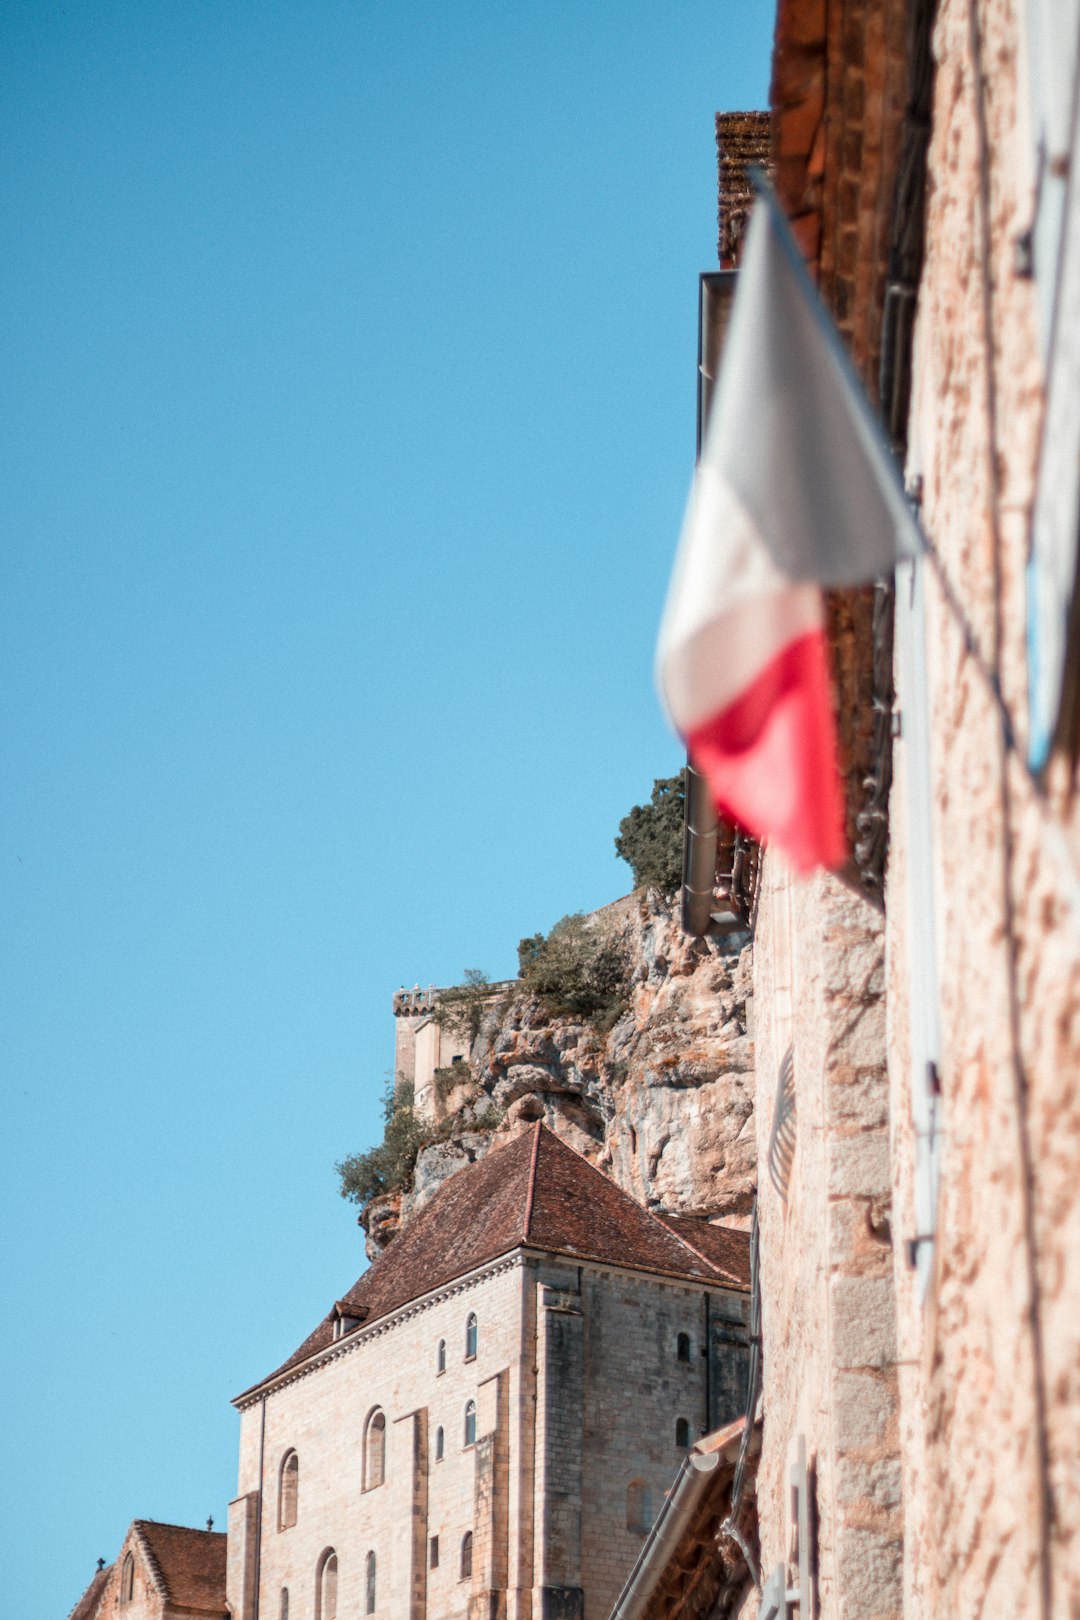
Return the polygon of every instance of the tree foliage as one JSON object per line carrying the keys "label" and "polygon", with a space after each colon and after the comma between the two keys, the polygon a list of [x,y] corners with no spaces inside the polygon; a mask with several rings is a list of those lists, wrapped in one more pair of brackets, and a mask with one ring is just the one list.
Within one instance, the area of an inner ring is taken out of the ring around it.
{"label": "tree foliage", "polygon": [[438,1023],[471,1043],[478,1036],[486,1010],[492,995],[492,989],[487,974],[479,969],[471,968],[465,970],[463,983],[441,993],[433,1016]]}
{"label": "tree foliage", "polygon": [[522,939],[518,947],[520,976],[527,990],[538,997],[546,1013],[553,1018],[572,1018],[592,1023],[602,1031],[611,1027],[627,1006],[631,966],[625,942],[602,924],[592,923],[580,913],[561,918],[548,935],[538,934]]}
{"label": "tree foliage", "polygon": [[414,1090],[412,1082],[389,1080],[383,1097],[384,1131],[382,1142],[365,1152],[348,1156],[335,1166],[340,1182],[341,1196],[355,1203],[362,1209],[375,1198],[404,1186],[412,1176],[418,1153],[425,1140],[423,1127],[414,1110]]}
{"label": "tree foliage", "polygon": [[634,806],[622,820],[615,841],[616,852],[633,870],[635,888],[656,887],[669,895],[677,890],[682,880],[685,789],[685,771],[680,771],[675,777],[655,780],[650,802]]}

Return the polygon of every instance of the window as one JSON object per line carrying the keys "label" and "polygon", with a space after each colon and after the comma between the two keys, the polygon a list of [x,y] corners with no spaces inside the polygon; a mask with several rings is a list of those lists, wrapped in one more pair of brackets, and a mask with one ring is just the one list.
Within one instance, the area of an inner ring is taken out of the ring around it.
{"label": "window", "polygon": [[134,1559],[132,1554],[128,1553],[123,1563],[121,1577],[120,1603],[126,1605],[132,1601],[134,1585]]}
{"label": "window", "polygon": [[370,1490],[383,1484],[385,1476],[385,1439],[386,1423],[385,1416],[381,1409],[375,1408],[369,1416],[365,1429],[363,1457],[363,1490]]}
{"label": "window", "polygon": [[652,1502],[649,1487],[640,1478],[631,1481],[627,1488],[626,1525],[629,1530],[639,1533],[646,1533],[652,1527]]}
{"label": "window", "polygon": [[461,1545],[460,1574],[460,1580],[471,1579],[472,1570],[473,1537],[472,1532],[467,1532],[463,1538]]}
{"label": "window", "polygon": [[475,1313],[470,1313],[466,1321],[465,1342],[465,1360],[475,1359],[477,1353],[478,1331],[478,1323]]}
{"label": "window", "polygon": [[436,1428],[435,1441],[435,1462],[442,1462],[444,1455],[444,1430],[442,1426]]}
{"label": "window", "polygon": [[439,1540],[438,1536],[432,1536],[429,1541],[429,1568],[436,1569],[439,1565]]}
{"label": "window", "polygon": [[367,1554],[365,1570],[365,1614],[370,1615],[376,1612],[376,1577],[377,1569],[375,1552],[372,1550]]}
{"label": "window", "polygon": [[474,1445],[476,1440],[476,1402],[471,1400],[467,1404],[465,1409],[464,1430],[464,1442],[465,1448]]}
{"label": "window", "polygon": [[278,1530],[282,1531],[295,1525],[297,1521],[298,1505],[298,1455],[293,1449],[284,1454],[279,1473],[279,1495]]}
{"label": "window", "polygon": [[315,1620],[336,1620],[337,1613],[338,1565],[337,1555],[333,1549],[326,1549],[320,1557],[317,1571],[316,1588]]}
{"label": "window", "polygon": [[437,1346],[436,1367],[437,1376],[443,1374],[446,1368],[446,1344],[444,1339],[440,1339]]}
{"label": "window", "polygon": [[676,1421],[675,1430],[675,1442],[676,1446],[683,1449],[687,1449],[690,1443],[689,1434],[689,1422],[684,1418],[680,1418]]}
{"label": "window", "polygon": [[289,1593],[287,1588],[282,1588],[280,1597],[279,1620],[289,1620]]}
{"label": "window", "polygon": [[686,1363],[690,1362],[690,1339],[688,1334],[681,1332],[677,1338],[677,1357],[678,1361]]}

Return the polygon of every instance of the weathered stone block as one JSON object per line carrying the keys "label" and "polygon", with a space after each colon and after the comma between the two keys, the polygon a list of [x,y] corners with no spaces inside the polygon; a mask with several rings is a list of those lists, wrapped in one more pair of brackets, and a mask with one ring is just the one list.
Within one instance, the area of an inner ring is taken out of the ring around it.
{"label": "weathered stone block", "polygon": [[837,1365],[841,1369],[884,1365],[896,1359],[896,1336],[894,1298],[891,1278],[871,1279],[838,1275],[830,1279],[829,1287],[834,1353]]}
{"label": "weathered stone block", "polygon": [[837,1501],[844,1506],[862,1502],[886,1509],[899,1507],[901,1499],[901,1472],[898,1458],[890,1458],[869,1462],[842,1457],[836,1462],[835,1474]]}
{"label": "weathered stone block", "polygon": [[877,1447],[884,1442],[896,1413],[895,1398],[883,1378],[870,1374],[844,1372],[837,1375],[834,1388],[833,1423],[836,1445],[840,1451]]}
{"label": "weathered stone block", "polygon": [[885,1196],[891,1189],[891,1166],[888,1133],[883,1129],[874,1129],[841,1136],[830,1136],[828,1145],[829,1165],[828,1191],[833,1195]]}
{"label": "weathered stone block", "polygon": [[863,1528],[841,1526],[837,1540],[838,1563],[843,1572],[839,1593],[838,1620],[866,1620],[873,1616],[899,1612],[902,1581],[902,1542]]}

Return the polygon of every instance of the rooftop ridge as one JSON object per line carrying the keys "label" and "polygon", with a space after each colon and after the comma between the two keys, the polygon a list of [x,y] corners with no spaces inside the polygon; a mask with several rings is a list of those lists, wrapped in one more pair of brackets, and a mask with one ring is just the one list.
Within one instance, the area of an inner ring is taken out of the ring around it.
{"label": "rooftop ridge", "polygon": [[235,1398],[240,1402],[356,1331],[366,1334],[398,1310],[524,1246],[575,1260],[626,1266],[635,1271],[724,1287],[748,1285],[738,1256],[729,1264],[688,1242],[541,1120],[532,1129],[492,1148],[482,1158],[446,1178],[430,1200],[405,1223],[392,1242],[330,1310],[290,1357]]}
{"label": "rooftop ridge", "polygon": [[104,1588],[114,1567],[114,1563],[107,1563],[95,1572],[86,1588],[69,1612],[68,1620],[93,1620],[97,1614],[102,1600]]}
{"label": "rooftop ridge", "polygon": [[227,1537],[225,1533],[162,1521],[139,1519],[132,1523],[133,1540],[139,1548],[154,1587],[170,1604],[188,1611],[224,1617],[226,1612],[225,1586]]}
{"label": "rooftop ridge", "polygon": [[[160,1594],[168,1600],[171,1596],[165,1576],[153,1547],[144,1532],[147,1525],[152,1524],[156,1521],[137,1519],[134,1523],[136,1538],[150,1572],[153,1583]],[[184,1528],[177,1526],[169,1528]]]}
{"label": "rooftop ridge", "polygon": [[527,1243],[532,1216],[535,1194],[537,1168],[542,1131],[542,1121],[538,1120],[535,1126],[523,1223],[522,1238]]}

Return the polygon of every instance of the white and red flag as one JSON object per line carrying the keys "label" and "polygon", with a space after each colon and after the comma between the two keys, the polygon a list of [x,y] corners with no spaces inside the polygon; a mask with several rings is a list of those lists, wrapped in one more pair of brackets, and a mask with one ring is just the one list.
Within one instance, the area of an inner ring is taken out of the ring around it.
{"label": "white and red flag", "polygon": [[821,587],[854,584],[889,573],[899,559],[919,552],[920,538],[901,486],[895,462],[771,193],[762,191],[751,218],[717,385],[690,498],[660,633],[656,668],[663,702],[696,767],[708,779],[718,809],[761,841],[772,842],[798,872],[844,864],[843,812]]}

